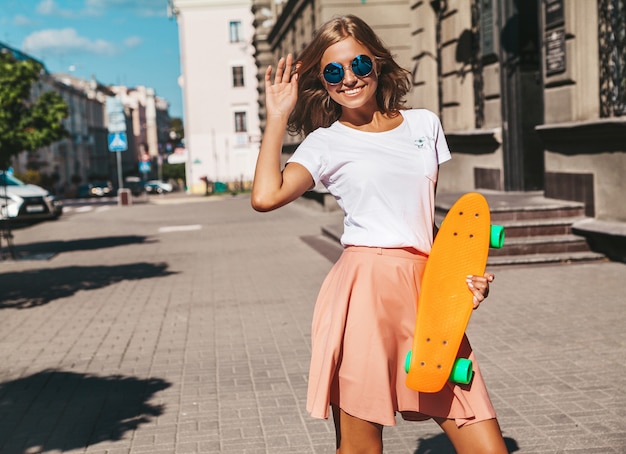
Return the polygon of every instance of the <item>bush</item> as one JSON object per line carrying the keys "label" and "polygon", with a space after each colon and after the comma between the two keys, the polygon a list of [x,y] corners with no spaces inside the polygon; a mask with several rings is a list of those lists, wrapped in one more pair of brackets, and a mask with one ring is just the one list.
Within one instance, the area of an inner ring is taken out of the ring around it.
{"label": "bush", "polygon": [[185,164],[175,164],[163,163],[161,168],[163,180],[167,181],[171,179],[174,180],[185,180]]}
{"label": "bush", "polygon": [[41,185],[42,176],[39,171],[33,170],[26,170],[26,173],[15,173],[15,177],[27,184]]}

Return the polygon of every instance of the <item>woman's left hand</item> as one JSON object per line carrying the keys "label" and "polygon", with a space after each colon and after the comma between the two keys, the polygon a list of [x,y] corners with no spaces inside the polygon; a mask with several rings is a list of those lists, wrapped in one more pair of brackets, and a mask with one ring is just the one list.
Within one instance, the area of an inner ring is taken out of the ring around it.
{"label": "woman's left hand", "polygon": [[473,294],[473,301],[474,309],[477,309],[479,306],[489,294],[489,284],[495,279],[495,275],[491,273],[485,273],[484,276],[475,276],[471,275],[467,276],[466,281],[469,289]]}

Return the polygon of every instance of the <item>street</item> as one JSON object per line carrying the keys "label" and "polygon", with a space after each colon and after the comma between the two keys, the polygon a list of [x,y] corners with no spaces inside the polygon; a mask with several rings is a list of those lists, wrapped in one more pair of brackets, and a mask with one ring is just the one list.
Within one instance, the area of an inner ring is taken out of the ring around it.
{"label": "street", "polygon": [[[41,453],[289,453],[335,453],[333,422],[311,419],[305,409],[312,309],[319,288],[331,265],[338,246],[321,237],[320,227],[340,221],[340,213],[325,213],[298,203],[264,215],[251,210],[248,196],[177,196],[151,197],[148,202],[125,207],[107,204],[83,211],[74,206],[59,219],[13,231],[18,259],[0,262],[0,454]],[[473,315],[468,331],[492,397],[510,453],[626,453],[626,312],[624,308],[626,265],[610,261],[583,264],[492,268],[496,276],[489,299]],[[397,418],[398,424],[384,430],[385,453],[446,454],[454,452],[435,422],[409,423]]]}

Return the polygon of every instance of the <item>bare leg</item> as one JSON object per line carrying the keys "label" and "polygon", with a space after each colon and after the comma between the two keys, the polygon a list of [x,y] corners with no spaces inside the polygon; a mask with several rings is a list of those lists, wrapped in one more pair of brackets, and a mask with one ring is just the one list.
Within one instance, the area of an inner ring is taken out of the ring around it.
{"label": "bare leg", "polygon": [[351,416],[336,406],[332,405],[336,433],[337,445],[337,454],[382,454],[382,432],[383,426]]}
{"label": "bare leg", "polygon": [[507,454],[508,452],[498,423],[496,419],[487,420],[464,426],[459,428],[454,420],[450,419],[433,418],[441,427],[449,438],[458,454]]}

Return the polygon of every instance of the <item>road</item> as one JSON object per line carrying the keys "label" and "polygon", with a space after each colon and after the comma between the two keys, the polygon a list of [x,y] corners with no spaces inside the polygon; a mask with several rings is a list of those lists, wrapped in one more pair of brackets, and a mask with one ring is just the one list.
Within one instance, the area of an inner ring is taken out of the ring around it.
{"label": "road", "polygon": [[[145,453],[334,453],[333,423],[311,419],[305,409],[311,311],[320,285],[331,265],[337,246],[320,238],[320,226],[336,223],[338,213],[323,213],[302,205],[293,205],[271,213],[253,213],[245,196],[190,197],[169,195],[127,207],[104,205],[88,210],[70,209],[59,219],[14,231],[18,260],[0,261],[0,452],[6,454],[50,452],[126,454]],[[511,453],[626,453],[626,340],[624,298],[626,291],[626,264],[602,262],[587,264],[497,268],[491,296],[472,317],[469,331]],[[385,429],[385,453],[453,453],[434,422],[408,423],[398,420],[398,425]]]}

